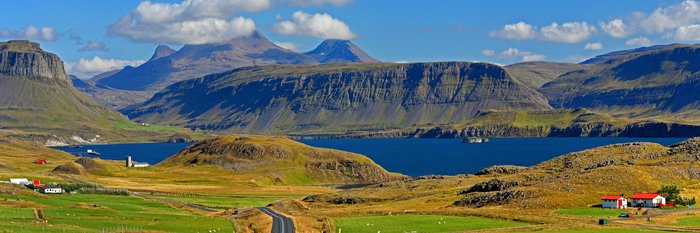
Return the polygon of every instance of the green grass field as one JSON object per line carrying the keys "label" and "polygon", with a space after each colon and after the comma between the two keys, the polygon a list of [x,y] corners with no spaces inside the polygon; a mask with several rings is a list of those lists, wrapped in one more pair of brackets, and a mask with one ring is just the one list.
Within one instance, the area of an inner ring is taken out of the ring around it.
{"label": "green grass field", "polygon": [[624,210],[614,209],[592,208],[583,208],[579,209],[568,209],[560,210],[556,211],[557,214],[564,215],[586,216],[597,217],[616,217],[620,214],[624,212],[629,212],[634,213],[636,209],[630,209]]}
{"label": "green grass field", "polygon": [[159,196],[162,197],[169,198],[200,205],[212,208],[223,209],[235,208],[250,207],[260,207],[265,206],[279,199],[288,198],[288,196],[272,196],[268,195],[260,196],[254,196],[212,196],[194,197],[172,196]]}
{"label": "green grass field", "polygon": [[696,227],[700,227],[700,216],[693,216],[691,217],[686,217],[678,219],[676,225],[681,226],[687,226]]}
{"label": "green grass field", "polygon": [[43,213],[49,224],[36,223],[33,210],[29,208],[16,208],[4,206],[0,208],[0,232],[86,232],[116,231],[139,230],[156,230],[166,232],[209,232],[215,230],[219,232],[233,232],[232,223],[226,219],[209,217],[175,208],[163,203],[129,196],[95,195],[79,194],[77,195],[57,195],[45,197],[23,197],[0,195],[0,200],[22,200],[28,203],[43,205]]}
{"label": "green grass field", "polygon": [[[537,232],[546,233],[552,232],[563,233],[649,233],[668,232],[666,231],[661,231],[645,229],[641,229],[619,228],[611,228],[609,229],[570,229],[551,231],[539,231]],[[523,232],[520,233],[522,233],[529,232],[527,231]]]}
{"label": "green grass field", "polygon": [[437,215],[401,215],[397,216],[377,216],[345,217],[335,219],[335,224],[338,231],[347,232],[380,232],[385,233],[422,232],[430,232],[434,233],[441,232],[449,232],[495,228],[525,226],[528,224],[517,222],[476,217],[441,216]]}

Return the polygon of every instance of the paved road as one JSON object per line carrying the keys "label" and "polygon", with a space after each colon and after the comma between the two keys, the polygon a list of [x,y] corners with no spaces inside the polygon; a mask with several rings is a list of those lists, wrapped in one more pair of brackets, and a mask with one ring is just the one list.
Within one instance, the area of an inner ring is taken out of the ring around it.
{"label": "paved road", "polygon": [[285,216],[281,215],[266,207],[259,207],[260,210],[273,218],[272,233],[294,233],[295,231],[293,221],[289,218]]}

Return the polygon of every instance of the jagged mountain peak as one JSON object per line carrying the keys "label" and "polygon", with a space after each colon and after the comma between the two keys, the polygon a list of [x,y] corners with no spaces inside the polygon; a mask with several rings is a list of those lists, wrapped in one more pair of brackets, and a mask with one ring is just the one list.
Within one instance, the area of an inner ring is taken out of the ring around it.
{"label": "jagged mountain peak", "polygon": [[168,56],[176,52],[177,51],[173,49],[166,45],[158,45],[154,53],[150,59],[148,60],[151,61],[156,60],[160,58]]}
{"label": "jagged mountain peak", "polygon": [[324,64],[335,63],[345,63],[350,62],[367,63],[380,62],[373,58],[349,40],[333,39],[327,39],[313,50],[306,53],[305,54]]}

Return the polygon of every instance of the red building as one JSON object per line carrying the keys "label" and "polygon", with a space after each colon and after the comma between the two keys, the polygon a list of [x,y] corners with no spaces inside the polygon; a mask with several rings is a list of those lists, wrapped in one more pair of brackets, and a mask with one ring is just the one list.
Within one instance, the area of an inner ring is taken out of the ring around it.
{"label": "red building", "polygon": [[36,164],[43,165],[43,164],[47,164],[47,160],[45,159],[37,159],[33,162]]}

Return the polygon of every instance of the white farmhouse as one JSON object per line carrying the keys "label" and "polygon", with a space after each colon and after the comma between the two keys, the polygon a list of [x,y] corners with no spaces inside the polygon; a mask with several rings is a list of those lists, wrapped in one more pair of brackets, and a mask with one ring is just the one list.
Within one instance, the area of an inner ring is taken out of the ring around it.
{"label": "white farmhouse", "polygon": [[602,202],[602,207],[605,208],[623,209],[627,208],[628,202],[626,198],[624,196],[620,195],[621,196],[604,196],[601,198]]}
{"label": "white farmhouse", "polygon": [[638,206],[650,208],[653,207],[659,207],[659,205],[666,205],[666,198],[658,194],[636,193],[638,194],[635,194],[630,197],[631,201],[631,206],[636,207],[640,207]]}

